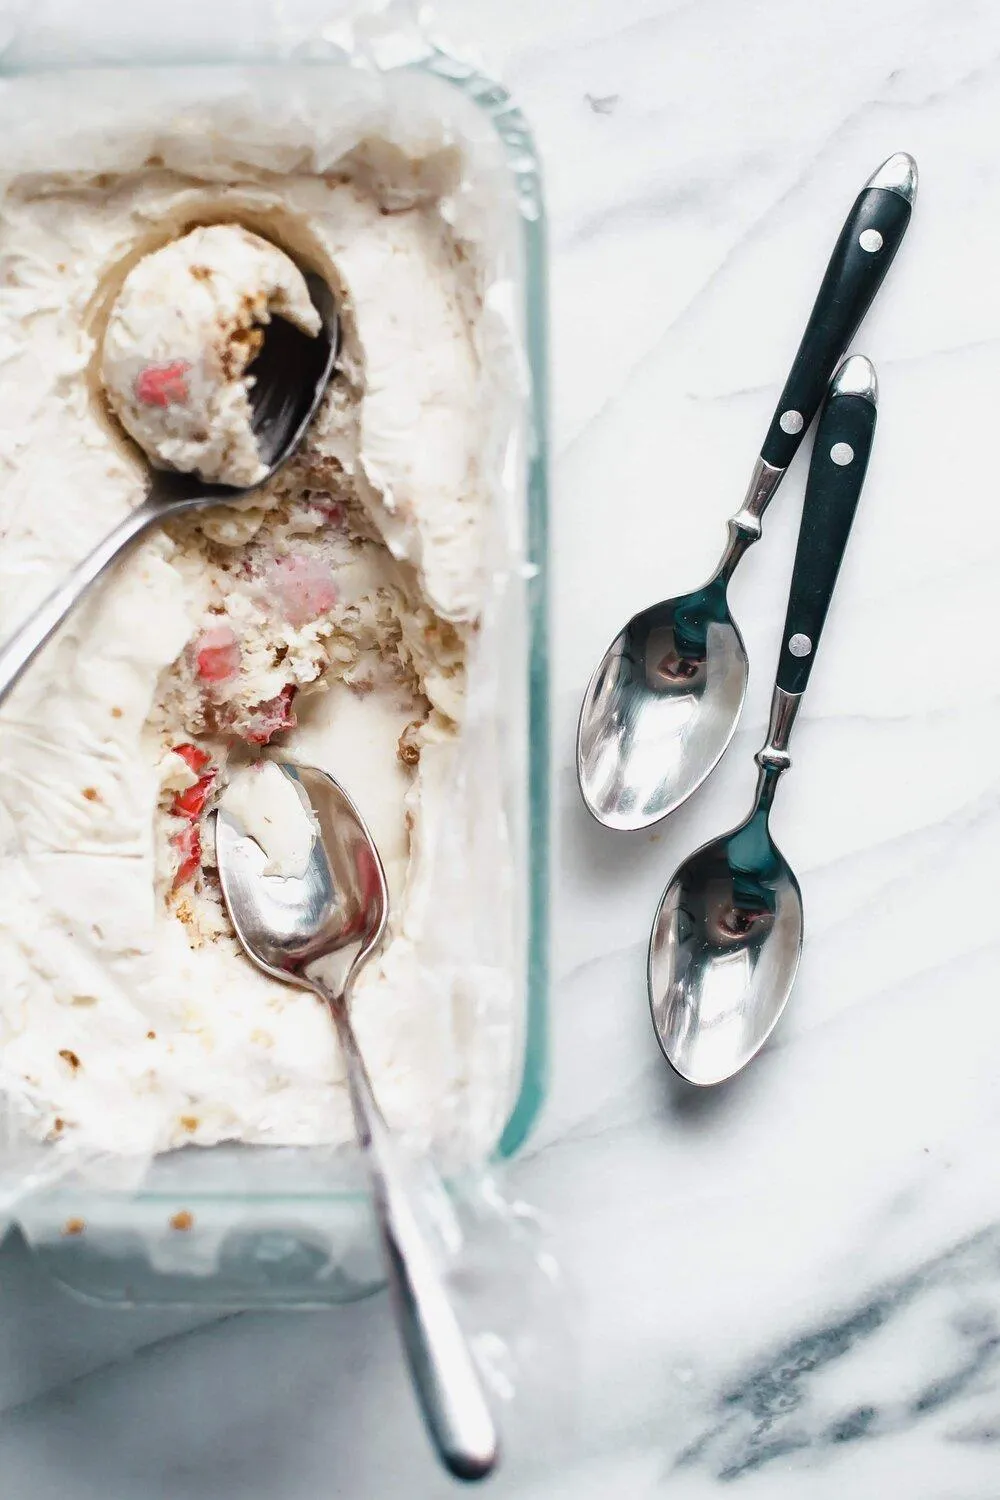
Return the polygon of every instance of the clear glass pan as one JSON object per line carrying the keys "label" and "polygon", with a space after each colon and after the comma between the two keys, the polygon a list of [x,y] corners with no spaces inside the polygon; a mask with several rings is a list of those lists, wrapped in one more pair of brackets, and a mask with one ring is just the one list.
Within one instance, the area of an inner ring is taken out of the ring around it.
{"label": "clear glass pan", "polygon": [[[158,1157],[132,1192],[67,1184],[23,1203],[18,1216],[23,1232],[53,1276],[84,1296],[117,1303],[171,1303],[250,1307],[317,1306],[355,1299],[380,1285],[380,1271],[370,1214],[356,1160],[322,1149],[221,1146]],[[508,800],[519,886],[523,887],[523,1053],[516,1096],[497,1149],[498,1161],[514,1155],[529,1134],[543,1100],[547,1068],[547,976],[549,799],[547,597],[546,309],[543,212],[538,162],[527,124],[503,87],[438,50],[395,70],[400,74],[417,69],[443,90],[459,89],[486,118],[502,144],[516,190],[523,246],[520,294],[528,372],[528,435],[524,463],[526,568],[514,591],[518,618],[509,670],[513,760]],[[180,1235],[169,1223],[177,1213],[191,1214],[193,1231]],[[221,59],[171,57],[169,65],[188,68]],[[332,88],[345,63],[318,61],[311,66],[329,71]],[[130,62],[130,68],[164,67],[162,56]],[[77,1218],[87,1226],[83,1234],[66,1233],[67,1224]],[[24,74],[32,68],[7,65],[0,75]]]}

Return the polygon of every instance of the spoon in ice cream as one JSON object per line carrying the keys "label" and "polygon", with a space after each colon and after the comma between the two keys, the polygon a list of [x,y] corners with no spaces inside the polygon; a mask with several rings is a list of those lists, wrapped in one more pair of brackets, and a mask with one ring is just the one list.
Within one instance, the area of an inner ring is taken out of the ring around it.
{"label": "spoon in ice cream", "polygon": [[821,403],[832,373],[883,280],[908,224],[917,185],[916,164],[907,153],[896,153],[876,171],[859,194],[837,241],[792,368],[777,406],[740,511],[730,520],[728,545],[713,577],[700,590],[653,605],[633,617],[610,645],[585,691],[578,727],[577,772],[583,799],[592,816],[609,828],[635,831],[649,826],[679,807],[712,772],[732,739],[744,701],[748,675],[747,653],[727,600],[727,585],[744,553],[761,536],[761,519]]}
{"label": "spoon in ice cream", "polygon": [[[329,1007],[343,1054],[357,1137],[368,1173],[393,1307],[422,1413],[435,1448],[449,1471],[463,1479],[484,1478],[496,1464],[498,1440],[480,1377],[419,1222],[397,1146],[380,1111],[349,1017],[351,985],[382,939],[388,918],[388,894],[382,863],[364,820],[343,788],[322,770],[285,762],[265,762],[261,774],[271,781],[258,797],[237,783],[238,798],[224,797],[216,818],[216,852],[223,897],[238,939],[253,962],[271,977],[313,991]],[[268,823],[280,831],[280,847],[269,847]],[[277,867],[289,872],[283,876],[266,872]],[[289,828],[297,826],[300,836],[289,838]]]}
{"label": "spoon in ice cream", "polygon": [[807,485],[766,744],[756,757],[759,770],[756,794],[749,817],[739,827],[695,852],[679,867],[663,895],[652,930],[648,963],[648,990],[654,1029],[665,1058],[683,1078],[697,1085],[714,1085],[732,1076],[757,1054],[777,1023],[792,989],[802,947],[802,902],[797,879],[771,838],[768,820],[778,780],[791,763],[786,748],[807,682],[862,488],[876,422],[877,385],[873,366],[861,356],[852,356],[838,370],[819,423]]}
{"label": "spoon in ice cream", "polygon": [[[295,267],[313,332],[281,315],[271,318],[261,330],[246,316],[233,349],[222,351],[222,368],[215,371],[218,393],[194,359],[142,365],[130,385],[150,414],[162,417],[169,440],[199,397],[202,404],[196,408],[231,424],[232,449],[241,435],[233,410],[246,430],[236,484],[209,482],[195,474],[150,465],[147,495],[0,647],[0,704],[38,653],[91,587],[140,535],[171,518],[241,498],[268,480],[297,449],[320,403],[334,368],[339,342],[339,323],[333,295],[325,280],[314,274],[301,275]],[[249,353],[256,356],[247,371],[239,362]],[[226,472],[224,462],[206,472]],[[253,312],[252,299],[246,298],[243,309]]]}

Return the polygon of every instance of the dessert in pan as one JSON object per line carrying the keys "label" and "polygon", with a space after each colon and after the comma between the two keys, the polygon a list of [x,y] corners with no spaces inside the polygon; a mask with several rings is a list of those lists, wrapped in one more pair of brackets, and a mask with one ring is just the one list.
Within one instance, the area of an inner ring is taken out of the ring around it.
{"label": "dessert in pan", "polygon": [[[482,456],[486,424],[477,324],[482,311],[482,270],[441,209],[449,173],[407,168],[402,186],[358,152],[343,171],[277,173],[281,149],[252,169],[236,157],[223,184],[216,146],[211,181],[152,156],[121,173],[25,175],[7,182],[0,213],[0,396],[8,413],[0,503],[0,639],[11,634],[57,579],[141,499],[150,464],[235,488],[230,502],[174,519],[147,534],[36,659],[0,712],[2,912],[0,919],[0,1083],[37,1136],[98,1151],[145,1153],[228,1140],[274,1144],[340,1143],[354,1139],[340,1056],[328,1017],[312,996],[263,976],[242,954],[225,913],[215,863],[210,817],[220,798],[272,800],[279,829],[282,787],[255,763],[272,753],[331,769],[359,805],[385,862],[391,900],[388,938],[359,981],[352,1014],[389,1122],[426,1139],[446,1135],[459,1115],[481,1153],[503,1122],[509,1075],[512,1027],[480,976],[438,953],[427,923],[428,881],[440,862],[483,600],[489,494]],[[341,339],[334,377],[300,448],[270,477],[254,434],[254,386],[271,337],[287,326],[312,339],[321,327],[306,273],[319,273],[336,297]],[[277,841],[275,871],[296,854]]]}

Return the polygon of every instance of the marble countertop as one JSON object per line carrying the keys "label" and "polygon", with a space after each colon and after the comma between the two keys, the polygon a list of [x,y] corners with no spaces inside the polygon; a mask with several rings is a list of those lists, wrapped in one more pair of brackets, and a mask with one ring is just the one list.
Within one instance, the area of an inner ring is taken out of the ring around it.
{"label": "marble countertop", "polygon": [[[558,1381],[537,1370],[507,1417],[507,1466],[491,1487],[498,1500],[676,1497],[992,1500],[1000,1493],[1000,907],[993,877],[1000,834],[1000,680],[990,631],[1000,575],[994,444],[999,425],[1000,14],[992,0],[758,0],[478,0],[451,8],[504,71],[534,125],[547,165],[552,257],[555,756],[554,1075],[546,1117],[507,1185],[543,1214],[565,1281]],[[674,1082],[653,1045],[643,988],[646,939],[659,892],[679,858],[746,811],[766,717],[807,463],[801,454],[732,590],[751,660],[750,695],[735,745],[707,789],[657,833],[606,835],[582,811],[571,762],[581,688],[608,638],[637,606],[695,583],[715,563],[844,213],[871,170],[899,148],[917,156],[922,182],[909,237],[854,347],[874,358],[881,378],[880,422],[867,485],[775,813],[775,831],[804,888],[807,942],[794,998],[766,1054],[729,1088],[701,1094]],[[0,1470],[3,1494],[39,1500],[283,1500],[446,1496],[452,1487],[431,1465],[380,1301],[324,1316],[99,1312],[52,1290],[16,1238],[0,1250]]]}

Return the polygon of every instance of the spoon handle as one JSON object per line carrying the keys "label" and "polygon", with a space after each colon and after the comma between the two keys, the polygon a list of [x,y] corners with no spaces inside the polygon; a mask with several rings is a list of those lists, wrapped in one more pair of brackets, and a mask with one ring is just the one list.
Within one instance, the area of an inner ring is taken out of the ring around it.
{"label": "spoon handle", "polygon": [[95,582],[131,543],[162,515],[163,510],[144,502],[127,514],[123,519],[37,608],[29,617],[0,647],[0,705],[38,653]]}
{"label": "spoon handle", "polygon": [[377,1104],[368,1072],[353,1032],[345,1002],[324,990],[344,1053],[355,1126],[368,1169],[377,1224],[382,1242],[389,1288],[410,1371],[428,1431],[441,1460],[454,1476],[468,1480],[483,1478],[494,1468],[498,1454],[498,1437],[478,1371],[413,1206],[412,1197],[398,1148]]}
{"label": "spoon handle", "polygon": [[801,695],[805,690],[864,482],[876,424],[878,391],[874,366],[863,356],[850,356],[836,372],[818,427],[808,476],[775,687],[786,694]]}
{"label": "spoon handle", "polygon": [[917,183],[916,163],[905,153],[894,154],[876,171],[859,194],[839,236],[800,345],[761,450],[761,460],[782,471],[790,464],[820,405],[830,377],[875,296],[898,249],[910,219]]}

